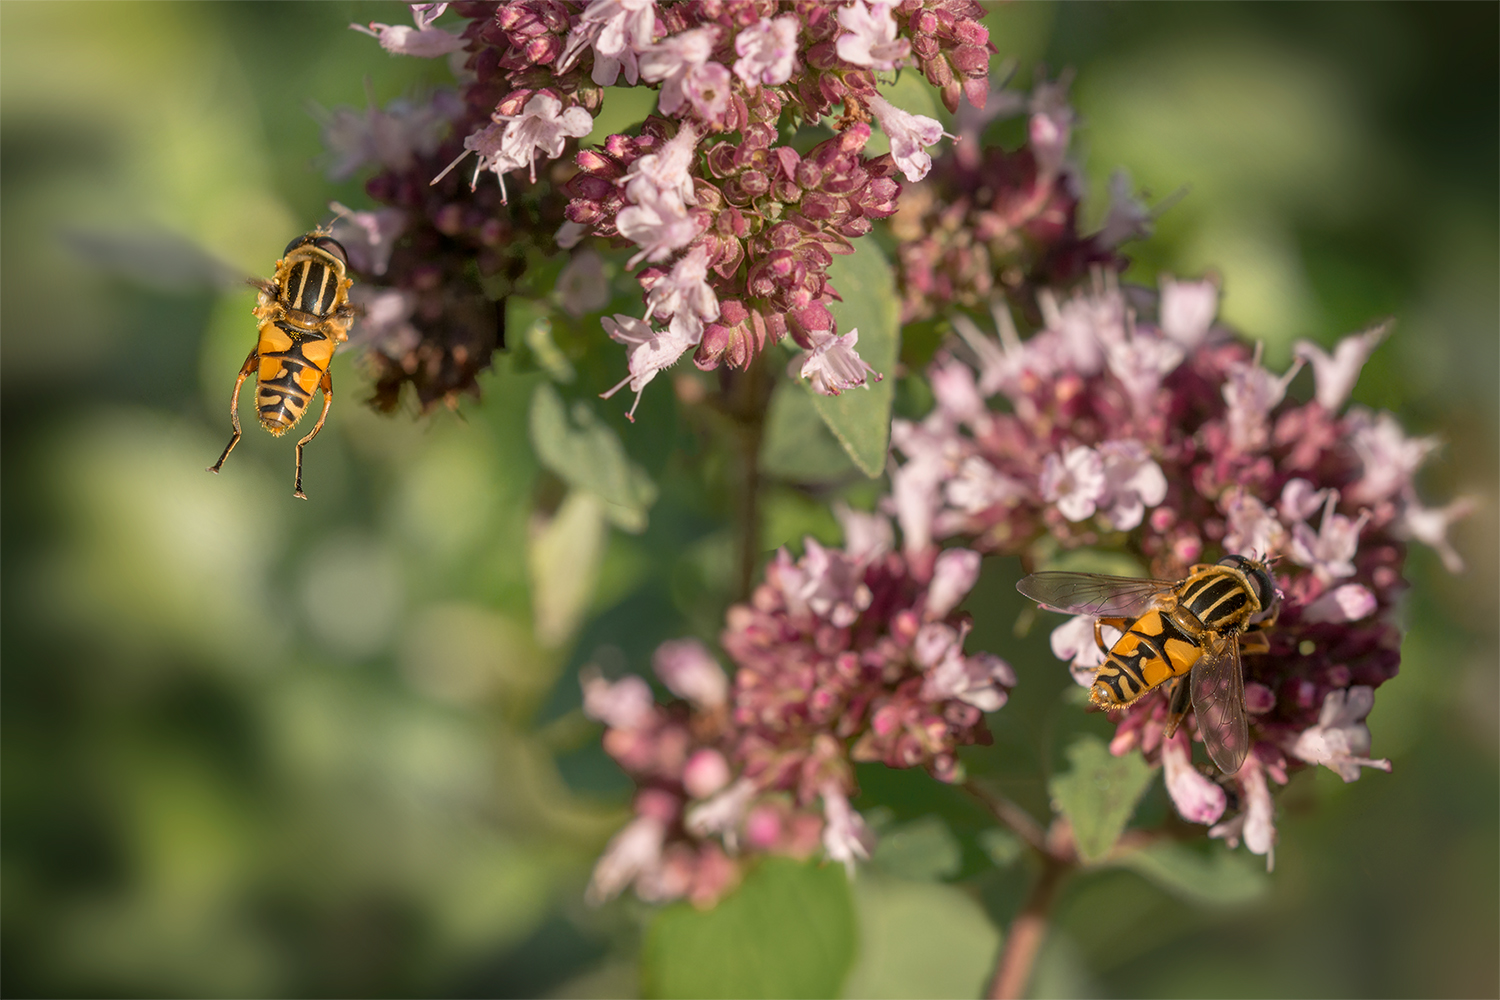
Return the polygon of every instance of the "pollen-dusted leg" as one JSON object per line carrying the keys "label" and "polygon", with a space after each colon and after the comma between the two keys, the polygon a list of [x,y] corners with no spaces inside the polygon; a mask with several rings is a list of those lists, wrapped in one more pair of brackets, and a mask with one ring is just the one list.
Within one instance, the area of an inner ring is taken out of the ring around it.
{"label": "pollen-dusted leg", "polygon": [[333,390],[330,371],[324,371],[319,387],[323,394],[323,406],[317,421],[309,433],[296,444],[295,455],[296,468],[294,490],[294,497],[307,500],[302,488],[302,459],[304,446],[317,436],[323,426],[331,406]]}
{"label": "pollen-dusted leg", "polygon": [[225,461],[242,436],[238,407],[239,394],[244,381],[256,368],[258,361],[258,345],[249,354],[239,373],[232,392],[230,412],[232,428],[232,437],[216,463],[207,470],[215,474],[219,473]]}

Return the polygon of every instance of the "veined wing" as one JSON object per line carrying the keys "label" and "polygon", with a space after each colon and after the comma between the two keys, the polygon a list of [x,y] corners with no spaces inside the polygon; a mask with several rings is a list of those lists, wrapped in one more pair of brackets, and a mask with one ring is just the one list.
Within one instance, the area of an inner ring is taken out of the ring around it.
{"label": "veined wing", "polygon": [[1097,617],[1137,617],[1158,606],[1160,597],[1172,591],[1176,585],[1170,581],[1073,572],[1038,572],[1025,577],[1017,583],[1017,590],[1027,597],[1053,610]]}
{"label": "veined wing", "polygon": [[1192,701],[1199,733],[1203,738],[1210,757],[1223,773],[1231,775],[1239,770],[1248,754],[1250,743],[1244,701],[1243,676],[1237,637],[1226,637],[1205,648],[1203,657],[1194,665],[1190,678]]}

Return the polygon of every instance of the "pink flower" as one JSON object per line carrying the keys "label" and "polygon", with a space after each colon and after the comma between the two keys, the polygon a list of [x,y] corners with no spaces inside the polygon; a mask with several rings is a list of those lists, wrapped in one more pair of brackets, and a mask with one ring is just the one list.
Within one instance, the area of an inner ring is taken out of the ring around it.
{"label": "pink flower", "polygon": [[555,287],[555,295],[563,310],[573,317],[578,318],[601,309],[608,305],[610,294],[610,283],[604,269],[604,259],[594,250],[586,248],[574,254],[558,276]]}
{"label": "pink flower", "polygon": [[840,8],[837,15],[838,21],[844,31],[838,38],[836,48],[838,57],[848,63],[884,71],[893,71],[910,52],[910,41],[897,37],[897,26],[891,14],[892,4],[883,0],[875,0],[867,5],[865,0],[853,0],[852,4]]}
{"label": "pink flower", "polygon": [[1045,458],[1039,485],[1044,499],[1055,503],[1059,512],[1070,521],[1081,521],[1093,516],[1099,503],[1109,493],[1102,460],[1097,452],[1085,446],[1075,446],[1060,456],[1050,453]]}
{"label": "pink flower", "polygon": [[400,357],[415,347],[421,341],[421,332],[410,322],[417,306],[417,297],[414,293],[395,288],[382,288],[358,282],[350,292],[351,301],[364,312],[357,320],[350,342],[351,346],[368,347],[394,357]]}
{"label": "pink flower", "polygon": [[805,541],[805,556],[798,566],[805,577],[797,594],[812,612],[840,628],[853,624],[860,612],[869,607],[872,597],[871,591],[863,582],[863,568],[858,561],[850,559],[844,552],[825,548],[809,536]]}
{"label": "pink flower", "polygon": [[989,422],[989,411],[975,381],[973,368],[950,357],[941,357],[928,369],[928,379],[937,404],[954,422],[964,422],[976,427]]}
{"label": "pink flower", "polygon": [[1361,685],[1329,692],[1325,698],[1317,724],[1299,735],[1291,750],[1294,755],[1310,763],[1325,766],[1339,774],[1346,783],[1359,779],[1362,767],[1372,767],[1387,771],[1392,769],[1389,760],[1374,760],[1366,757],[1371,745],[1371,737],[1364,720],[1373,707],[1374,693],[1372,688]]}
{"label": "pink flower", "polygon": [[980,569],[981,558],[978,552],[960,548],[949,548],[939,554],[934,565],[933,576],[929,586],[925,615],[929,619],[943,618],[964,599],[977,581]]}
{"label": "pink flower", "polygon": [[338,216],[331,228],[334,236],[344,247],[348,254],[350,266],[361,273],[369,275],[382,275],[386,273],[395,243],[407,226],[407,212],[398,208],[386,208],[375,211],[356,212],[337,202],[331,202],[330,207]]}
{"label": "pink flower", "polygon": [[1177,342],[1146,330],[1127,328],[1125,336],[1104,342],[1104,356],[1109,365],[1110,373],[1118,378],[1138,410],[1147,409],[1164,379],[1174,371],[1186,355]]}
{"label": "pink flower", "polygon": [[648,684],[640,677],[629,675],[616,682],[606,680],[598,668],[592,666],[579,673],[583,694],[583,710],[585,715],[614,729],[630,730],[642,728],[651,722],[655,715],[655,703]]}
{"label": "pink flower", "polygon": [[1329,492],[1319,530],[1315,535],[1310,526],[1304,522],[1299,522],[1293,527],[1289,555],[1296,562],[1314,570],[1315,575],[1326,584],[1332,580],[1352,575],[1356,571],[1352,561],[1358,547],[1359,533],[1370,517],[1369,511],[1363,511],[1356,520],[1334,512],[1337,491]]}
{"label": "pink flower", "polygon": [[1296,354],[1312,364],[1315,382],[1315,400],[1330,413],[1337,412],[1349,396],[1367,359],[1392,328],[1392,323],[1388,321],[1359,334],[1342,338],[1331,356],[1311,341],[1300,340],[1293,346]]}
{"label": "pink flower", "polygon": [[563,73],[570,69],[586,47],[593,47],[594,61],[591,79],[600,86],[614,86],[622,69],[628,84],[634,86],[639,78],[637,56],[651,45],[655,28],[655,0],[592,0],[570,32],[556,64],[556,72]]}
{"label": "pink flower", "polygon": [[1166,336],[1189,352],[1198,348],[1205,340],[1217,314],[1219,298],[1218,282],[1211,278],[1198,281],[1179,281],[1164,273],[1160,279],[1159,327]]}
{"label": "pink flower", "polygon": [[430,58],[446,55],[464,49],[467,43],[463,38],[439,28],[431,27],[431,22],[442,12],[433,13],[425,10],[419,13],[417,8],[424,5],[413,5],[413,14],[417,27],[395,26],[373,22],[367,27],[357,24],[350,24],[351,28],[378,39],[381,47],[390,53]]}
{"label": "pink flower", "polygon": [[956,472],[946,483],[943,495],[950,507],[967,514],[978,514],[1000,504],[1009,504],[1030,497],[1032,492],[1022,481],[1002,473],[980,456],[972,455],[963,459]]}
{"label": "pink flower", "polygon": [[1471,497],[1462,497],[1441,508],[1425,508],[1413,497],[1407,498],[1394,530],[1398,537],[1410,538],[1424,543],[1438,552],[1448,572],[1456,573],[1464,571],[1464,561],[1446,538],[1449,525],[1473,512],[1478,504]]}
{"label": "pink flower", "polygon": [[575,106],[563,111],[561,100],[547,93],[539,93],[530,98],[519,115],[492,114],[492,124],[464,139],[465,150],[430,182],[436,184],[472,151],[479,154],[471,187],[475,187],[481,170],[492,170],[498,178],[502,193],[502,204],[506,201],[504,175],[511,170],[528,167],[531,181],[535,183],[535,157],[539,150],[552,160],[562,155],[566,138],[586,136],[593,128],[593,119],[585,109]]}
{"label": "pink flower", "polygon": [[1354,428],[1350,441],[1363,466],[1362,477],[1348,489],[1349,500],[1354,503],[1372,503],[1410,490],[1415,472],[1439,443],[1436,437],[1408,438],[1392,414],[1385,412],[1375,415],[1361,407],[1351,408],[1349,419]]}
{"label": "pink flower", "polygon": [[696,799],[705,799],[724,788],[732,777],[728,763],[719,751],[709,748],[703,748],[694,752],[685,765],[683,775],[683,785],[688,794]]}
{"label": "pink flower", "polygon": [[927,672],[921,691],[922,698],[932,701],[955,699],[973,706],[983,712],[997,712],[1007,702],[1009,689],[1017,684],[1014,671],[1004,659],[989,653],[979,653],[965,657],[962,652],[962,636],[947,649],[945,655]]}
{"label": "pink flower", "polygon": [[666,833],[666,823],[656,817],[643,815],[635,819],[611,839],[595,866],[584,898],[595,906],[614,897],[644,874],[654,870],[660,865]]}
{"label": "pink flower", "polygon": [[1243,812],[1229,820],[1212,827],[1209,831],[1209,837],[1222,838],[1233,848],[1242,840],[1252,853],[1267,856],[1267,871],[1274,868],[1274,846],[1276,835],[1274,824],[1274,807],[1263,767],[1256,755],[1252,753],[1235,776],[1245,806]]}
{"label": "pink flower", "polygon": [[1284,398],[1287,386],[1304,363],[1299,357],[1283,376],[1275,377],[1259,365],[1264,343],[1257,342],[1252,360],[1248,363],[1238,362],[1231,365],[1222,393],[1229,410],[1226,417],[1232,445],[1244,453],[1263,448],[1268,437],[1267,419],[1270,412]]}
{"label": "pink flower", "polygon": [[1308,623],[1343,623],[1361,620],[1371,614],[1377,608],[1377,599],[1369,589],[1359,584],[1349,583],[1327,591],[1304,610],[1302,620]]}
{"label": "pink flower", "polygon": [[1172,738],[1163,742],[1161,754],[1166,788],[1179,814],[1189,822],[1212,825],[1222,817],[1227,805],[1227,795],[1220,785],[1206,777],[1193,767],[1191,761],[1192,744],[1186,729],[1180,729]]}
{"label": "pink flower", "polygon": [[735,50],[739,58],[734,65],[734,73],[751,89],[762,83],[770,86],[779,86],[790,79],[797,66],[797,45],[799,30],[799,21],[796,15],[788,14],[773,19],[762,17],[756,24],[742,29],[736,37]]}
{"label": "pink flower", "polygon": [[683,353],[695,346],[701,333],[700,326],[696,336],[684,317],[675,317],[667,330],[658,331],[642,320],[617,313],[613,318],[605,317],[601,322],[607,334],[614,340],[626,346],[630,375],[601,396],[608,399],[628,383],[636,395],[636,399],[626,417],[631,420],[640,400],[641,392],[658,372],[676,363]]}
{"label": "pink flower", "polygon": [[754,782],[741,778],[713,797],[690,808],[685,817],[685,825],[689,832],[698,837],[706,837],[716,833],[722,836],[726,845],[732,851],[738,848],[737,838],[739,830],[745,824],[747,809],[759,792]]}
{"label": "pink flower", "polygon": [[1226,530],[1223,542],[1225,552],[1261,558],[1280,551],[1286,536],[1285,529],[1274,513],[1243,487],[1236,487],[1225,494],[1219,503],[1226,516]]}
{"label": "pink flower", "polygon": [[629,199],[638,204],[672,202],[679,209],[695,204],[693,179],[691,171],[695,158],[695,150],[700,136],[689,122],[683,127],[655,153],[647,154],[634,161],[621,182]]}
{"label": "pink flower", "polygon": [[[1106,653],[1095,640],[1094,617],[1079,614],[1052,631],[1050,638],[1051,649],[1058,659],[1068,662],[1071,675],[1078,685],[1087,688],[1093,685],[1099,667],[1103,664]],[[1104,642],[1110,646],[1119,639],[1121,632],[1109,626],[1103,626],[1100,631]]]}
{"label": "pink flower", "polygon": [[862,360],[855,349],[858,339],[858,329],[852,329],[846,334],[839,336],[829,333],[824,335],[805,356],[799,371],[799,376],[810,380],[813,390],[824,395],[836,396],[849,388],[868,387],[867,374],[879,381],[883,376]]}
{"label": "pink flower", "polygon": [[714,120],[727,105],[730,74],[724,66],[708,62],[714,48],[713,31],[708,28],[694,28],[663,40],[642,54],[640,61],[641,78],[649,82],[661,82],[659,108],[663,115],[674,115],[686,101],[690,101],[703,120]]}
{"label": "pink flower", "polygon": [[926,177],[932,167],[932,158],[924,149],[935,144],[945,135],[940,122],[927,116],[913,115],[891,104],[876,94],[865,101],[889,140],[891,156],[908,181],[917,182]]}
{"label": "pink flower", "polygon": [[703,322],[711,322],[719,318],[720,312],[719,302],[711,286],[706,279],[708,271],[708,251],[706,246],[699,244],[678,260],[669,274],[657,280],[648,293],[646,319],[650,320],[654,315],[666,318],[682,315],[687,317],[701,329]]}
{"label": "pink flower", "polygon": [[1135,196],[1130,174],[1123,168],[1116,168],[1111,174],[1108,187],[1110,198],[1104,222],[1097,236],[1098,241],[1108,247],[1115,247],[1132,240],[1143,239],[1151,234],[1153,214],[1141,200]]}
{"label": "pink flower", "polygon": [[328,168],[329,179],[346,180],[366,165],[373,164],[403,172],[414,165],[416,157],[429,155],[436,151],[452,119],[462,112],[462,104],[453,92],[440,89],[426,102],[416,103],[402,99],[392,100],[383,111],[371,105],[361,112],[348,108],[339,108],[330,113],[319,112],[323,132],[321,140],[333,159]]}
{"label": "pink flower", "polygon": [[1029,128],[1030,146],[1036,158],[1039,175],[1051,178],[1059,172],[1064,162],[1071,135],[1074,113],[1067,99],[1067,92],[1071,83],[1070,74],[1065,74],[1058,81],[1038,83],[1031,98]]}
{"label": "pink flower", "polygon": [[1325,499],[1331,491],[1327,489],[1317,489],[1307,480],[1300,478],[1292,478],[1284,486],[1278,504],[1278,509],[1283,519],[1290,523],[1307,519],[1323,507]]}
{"label": "pink flower", "polygon": [[889,518],[879,513],[868,513],[851,508],[841,500],[834,503],[833,510],[844,531],[844,549],[850,558],[861,564],[866,564],[891,552],[894,546],[894,533]]}
{"label": "pink flower", "polygon": [[844,792],[836,784],[828,783],[821,789],[826,823],[823,834],[823,844],[828,858],[845,866],[848,875],[853,878],[856,860],[868,860],[875,843],[875,838],[860,814],[852,809]]}
{"label": "pink flower", "polygon": [[729,681],[721,666],[702,643],[694,638],[663,642],[653,654],[653,667],[657,675],[672,693],[686,700],[701,711],[711,709],[724,705],[728,696]]}
{"label": "pink flower", "polygon": [[1166,495],[1167,483],[1163,472],[1143,445],[1133,440],[1106,441],[1097,450],[1106,484],[1106,501],[1100,505],[1100,519],[1116,530],[1129,531],[1141,523],[1146,508],[1160,504]]}
{"label": "pink flower", "polygon": [[958,441],[941,422],[930,417],[921,424],[899,419],[892,421],[892,447],[909,459],[892,471],[890,509],[895,514],[902,533],[904,550],[911,556],[925,551],[931,543],[936,515],[940,507],[943,486],[952,474],[955,456],[949,451],[958,445]]}
{"label": "pink flower", "polygon": [[664,260],[673,252],[691,243],[703,229],[699,223],[676,198],[660,198],[641,202],[621,209],[616,218],[616,226],[621,235],[642,247],[626,264],[632,268],[643,259],[653,262]]}

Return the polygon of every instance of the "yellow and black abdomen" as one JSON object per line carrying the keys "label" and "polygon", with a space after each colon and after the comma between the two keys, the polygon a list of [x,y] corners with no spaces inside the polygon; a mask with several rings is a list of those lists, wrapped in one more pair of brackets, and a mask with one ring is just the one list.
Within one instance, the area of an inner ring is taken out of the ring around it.
{"label": "yellow and black abdomen", "polygon": [[1174,678],[1188,673],[1204,652],[1199,641],[1181,629],[1171,617],[1159,611],[1149,611],[1135,621],[1110,650],[1096,677],[1090,693],[1090,700],[1104,708],[1122,707],[1135,701],[1146,693]]}
{"label": "yellow and black abdomen", "polygon": [[261,325],[257,351],[258,357],[256,407],[262,427],[278,437],[300,421],[331,362],[336,343],[322,331],[305,331],[285,322],[267,322]]}

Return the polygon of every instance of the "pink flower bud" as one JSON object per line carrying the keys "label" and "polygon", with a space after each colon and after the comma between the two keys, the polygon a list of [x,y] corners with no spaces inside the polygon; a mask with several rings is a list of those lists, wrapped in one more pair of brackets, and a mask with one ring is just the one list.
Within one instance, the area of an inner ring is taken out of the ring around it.
{"label": "pink flower bud", "polygon": [[697,751],[688,759],[683,775],[683,784],[689,795],[699,799],[707,798],[726,786],[730,782],[731,774],[728,763],[719,751],[705,748]]}

